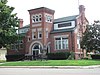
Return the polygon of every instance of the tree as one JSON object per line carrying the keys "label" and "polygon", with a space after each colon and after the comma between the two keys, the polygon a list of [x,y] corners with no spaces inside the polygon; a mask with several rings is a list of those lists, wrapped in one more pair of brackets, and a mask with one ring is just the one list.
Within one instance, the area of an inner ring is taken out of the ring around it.
{"label": "tree", "polygon": [[17,28],[16,30],[17,27],[18,29],[19,23],[18,17],[15,16],[18,14],[14,13],[16,14],[12,14],[12,13],[14,9],[14,7],[9,7],[11,6],[5,5],[7,4],[7,0],[0,0],[0,47],[4,47],[8,48],[8,47],[10,44],[15,42],[18,37],[16,34],[17,34],[16,32]]}
{"label": "tree", "polygon": [[83,37],[81,43],[81,47],[82,49],[86,49],[88,51],[92,51],[93,50],[98,51],[96,50],[100,51],[100,26],[99,21],[94,21],[94,24],[92,25],[87,25],[87,28],[84,34],[83,33]]}

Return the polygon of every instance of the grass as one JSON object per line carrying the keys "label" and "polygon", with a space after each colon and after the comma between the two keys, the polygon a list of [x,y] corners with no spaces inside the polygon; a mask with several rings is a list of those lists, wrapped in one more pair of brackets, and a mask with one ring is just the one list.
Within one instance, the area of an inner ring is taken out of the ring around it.
{"label": "grass", "polygon": [[42,61],[38,60],[36,61],[23,61],[9,62],[5,62],[4,64],[0,64],[0,66],[85,66],[96,65],[100,65],[100,60],[54,60]]}

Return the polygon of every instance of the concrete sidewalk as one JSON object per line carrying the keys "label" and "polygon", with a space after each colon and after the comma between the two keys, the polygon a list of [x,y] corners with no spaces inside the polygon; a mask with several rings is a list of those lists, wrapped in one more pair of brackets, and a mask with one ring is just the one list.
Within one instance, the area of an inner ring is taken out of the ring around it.
{"label": "concrete sidewalk", "polygon": [[58,69],[89,69],[100,68],[100,65],[95,65],[91,66],[0,66],[0,68],[45,68]]}

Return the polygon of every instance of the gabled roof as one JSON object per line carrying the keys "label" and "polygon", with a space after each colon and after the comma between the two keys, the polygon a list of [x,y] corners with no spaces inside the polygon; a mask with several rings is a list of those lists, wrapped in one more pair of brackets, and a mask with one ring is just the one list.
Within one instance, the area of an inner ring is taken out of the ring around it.
{"label": "gabled roof", "polygon": [[54,20],[54,23],[64,22],[71,21],[75,20],[77,16],[80,16],[78,15],[72,15],[74,16],[70,16],[59,18]]}
{"label": "gabled roof", "polygon": [[18,29],[20,29],[29,28],[30,26],[30,24],[26,25],[21,28]]}

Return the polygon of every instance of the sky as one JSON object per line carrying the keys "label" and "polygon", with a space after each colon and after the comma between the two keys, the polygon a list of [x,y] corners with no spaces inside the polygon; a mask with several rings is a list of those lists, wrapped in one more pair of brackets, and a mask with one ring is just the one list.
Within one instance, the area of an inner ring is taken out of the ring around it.
{"label": "sky", "polygon": [[30,23],[29,20],[29,15],[28,10],[41,7],[45,7],[55,10],[54,18],[56,19],[59,18],[68,16],[75,15],[79,14],[78,6],[80,5],[84,5],[85,7],[85,13],[86,17],[91,25],[91,22],[92,24],[94,20],[100,20],[100,0],[8,0],[7,6],[8,5],[16,8],[14,9],[13,13],[17,13],[17,16],[22,19],[24,20],[24,26],[29,24]]}

